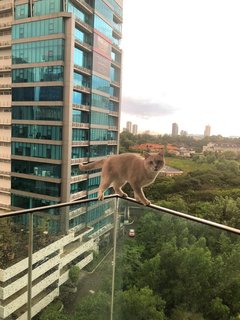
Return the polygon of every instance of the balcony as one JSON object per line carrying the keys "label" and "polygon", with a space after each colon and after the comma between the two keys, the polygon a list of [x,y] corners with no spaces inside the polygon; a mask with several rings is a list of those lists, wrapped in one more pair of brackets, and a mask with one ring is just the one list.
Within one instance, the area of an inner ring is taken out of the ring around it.
{"label": "balcony", "polygon": [[0,49],[9,48],[11,47],[11,41],[4,41],[0,42]]}
{"label": "balcony", "polygon": [[10,22],[6,22],[4,23],[0,23],[0,28],[1,30],[10,29],[12,25],[12,23]]}
{"label": "balcony", "polygon": [[[208,320],[219,319],[238,319],[240,312],[240,230],[154,205],[144,206],[130,198],[123,198],[113,195],[100,202],[95,199],[78,200],[73,202],[7,213],[0,215],[1,236],[0,241],[0,319],[33,319],[60,294],[64,307],[60,312],[67,317],[75,312],[75,318],[80,318],[86,311],[92,319],[120,320],[131,319],[204,319]],[[75,285],[76,292],[63,295],[62,291],[70,290],[69,283],[69,269],[76,264],[80,271],[79,281]],[[75,303],[79,304],[77,309]]]}
{"label": "balcony", "polygon": [[12,3],[10,2],[8,3],[3,4],[5,5],[0,5],[0,11],[1,13],[9,11],[12,9]]}
{"label": "balcony", "polygon": [[75,70],[81,72],[79,73],[84,73],[86,75],[91,75],[91,71],[90,68],[86,68],[78,65],[76,64],[74,64],[74,68]]}

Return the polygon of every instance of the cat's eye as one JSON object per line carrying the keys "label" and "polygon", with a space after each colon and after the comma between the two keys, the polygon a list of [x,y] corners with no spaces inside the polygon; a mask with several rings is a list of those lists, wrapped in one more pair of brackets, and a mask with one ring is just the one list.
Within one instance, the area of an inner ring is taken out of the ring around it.
{"label": "cat's eye", "polygon": [[153,165],[153,161],[148,162],[151,164],[149,165]]}

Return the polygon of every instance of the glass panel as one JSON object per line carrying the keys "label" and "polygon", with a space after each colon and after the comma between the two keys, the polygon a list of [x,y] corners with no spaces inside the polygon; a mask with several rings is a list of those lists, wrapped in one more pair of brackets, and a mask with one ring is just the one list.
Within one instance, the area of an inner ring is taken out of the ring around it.
{"label": "glass panel", "polygon": [[13,119],[26,120],[45,120],[52,121],[50,120],[57,121],[62,121],[63,117],[63,110],[62,106],[13,106],[12,109],[12,117]]}
{"label": "glass panel", "polygon": [[16,88],[12,88],[12,100],[15,101],[62,101],[63,99],[63,87],[59,86],[50,86],[52,87],[46,86],[48,87],[28,87]]}
{"label": "glass panel", "polygon": [[60,12],[63,10],[62,4],[62,0],[38,0],[40,1],[34,2],[33,7],[33,16],[37,16],[49,14],[49,13]]}
{"label": "glass panel", "polygon": [[39,176],[45,176],[49,177],[60,178],[61,176],[61,165],[42,162],[16,160],[13,159],[11,162],[11,171],[14,172],[28,174]]}
{"label": "glass panel", "polygon": [[14,124],[12,127],[12,136],[14,137],[18,137],[34,139],[59,140],[63,139],[62,138],[62,127],[58,126],[30,125],[23,124],[23,125]]}
{"label": "glass panel", "polygon": [[94,18],[94,28],[95,28],[104,35],[110,39],[112,39],[112,29],[110,25],[108,24],[102,19],[97,15],[95,15]]}
{"label": "glass panel", "polygon": [[3,319],[7,318],[10,319],[15,319],[9,315],[12,315],[21,311],[21,301],[24,300],[24,305],[26,301],[28,278],[28,239],[29,235],[28,216],[26,213],[18,216],[6,217],[1,217],[0,220],[0,299],[1,303],[0,312],[0,318]]}
{"label": "glass panel", "polygon": [[56,18],[54,19],[48,19],[44,20],[25,23],[21,24],[13,25],[12,35],[13,39],[26,38],[36,37],[64,32],[64,25],[63,18]]}
{"label": "glass panel", "polygon": [[16,20],[26,18],[30,16],[29,4],[24,4],[20,5],[17,5],[15,8],[15,18]]}
{"label": "glass panel", "polygon": [[38,144],[21,142],[13,142],[11,145],[12,154],[17,155],[19,155],[31,157],[57,159],[61,159],[62,149],[62,147],[57,145]]}
{"label": "glass panel", "polygon": [[63,81],[63,66],[49,66],[47,67],[23,68],[19,69],[14,69],[12,72],[12,82],[14,83],[29,82],[34,82]]}
{"label": "glass panel", "polygon": [[239,279],[240,239],[239,234],[230,232],[184,218],[161,210],[142,206],[135,203],[120,199],[119,205],[120,227],[117,240],[116,267],[114,306],[114,319],[203,319],[207,320],[218,319],[237,319],[240,313],[240,283]]}
{"label": "glass panel", "polygon": [[12,46],[12,60],[13,64],[33,63],[38,62],[43,62],[60,60],[64,60],[64,39],[53,39],[51,40],[45,40],[33,42],[14,44]]}
{"label": "glass panel", "polygon": [[[223,227],[190,220],[190,216],[177,213],[171,210],[164,210],[156,206],[146,207],[130,200],[109,198],[101,202],[95,199],[73,202],[66,205],[61,204],[46,208],[36,209],[33,214],[33,229],[29,230],[29,216],[26,211],[11,217],[0,217],[0,296],[1,302],[0,317],[10,319],[27,319],[28,279],[30,280],[32,296],[31,317],[37,319],[46,318],[46,314],[54,315],[56,319],[102,319],[106,320],[141,319],[167,319],[171,320],[188,319],[208,320],[219,319],[238,319],[240,312],[240,290],[239,271],[240,249],[240,230]],[[32,247],[30,258],[32,269],[28,269],[28,250]],[[97,180],[93,178],[90,183],[93,187]]]}

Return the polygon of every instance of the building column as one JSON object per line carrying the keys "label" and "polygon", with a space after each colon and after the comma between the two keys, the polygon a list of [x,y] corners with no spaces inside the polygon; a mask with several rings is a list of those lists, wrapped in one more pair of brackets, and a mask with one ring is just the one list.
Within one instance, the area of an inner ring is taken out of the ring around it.
{"label": "building column", "polygon": [[74,58],[74,38],[75,20],[73,16],[65,19],[65,48],[64,71],[64,94],[63,117],[63,127],[62,150],[62,159],[61,198],[61,202],[66,202],[70,201],[70,192],[71,170],[71,163],[72,141],[72,107],[73,85],[73,80]]}

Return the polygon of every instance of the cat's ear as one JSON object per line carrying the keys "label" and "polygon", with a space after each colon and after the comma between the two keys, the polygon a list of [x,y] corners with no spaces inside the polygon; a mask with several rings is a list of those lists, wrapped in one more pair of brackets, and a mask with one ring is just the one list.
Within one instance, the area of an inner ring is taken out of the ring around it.
{"label": "cat's ear", "polygon": [[150,155],[149,153],[144,151],[143,154],[144,158],[146,159],[151,156]]}

